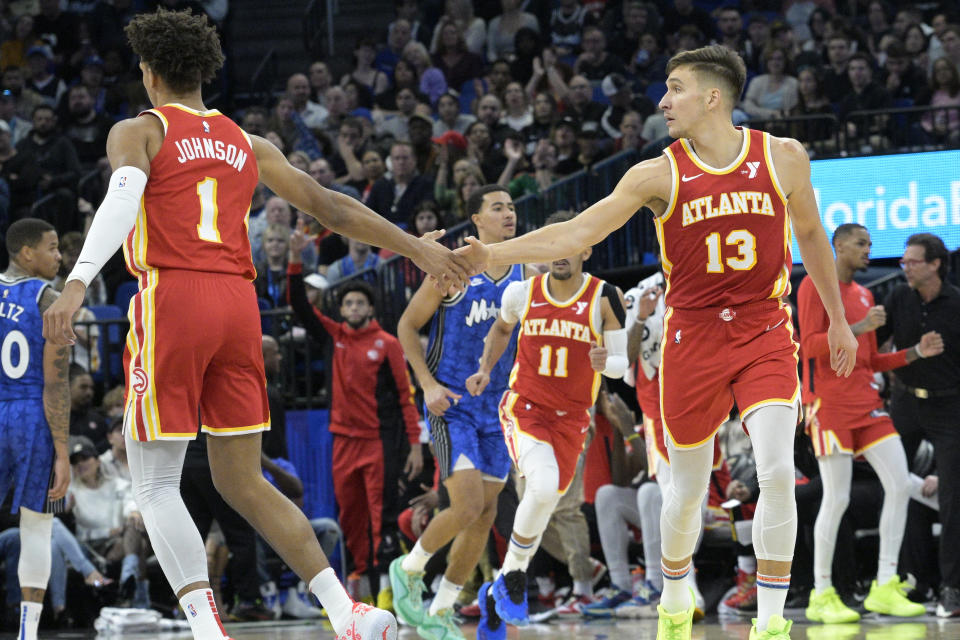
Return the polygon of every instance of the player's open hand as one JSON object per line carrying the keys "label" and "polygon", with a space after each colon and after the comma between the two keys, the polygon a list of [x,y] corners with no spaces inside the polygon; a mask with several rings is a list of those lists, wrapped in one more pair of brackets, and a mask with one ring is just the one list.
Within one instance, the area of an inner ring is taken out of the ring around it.
{"label": "player's open hand", "polygon": [[68,456],[64,455],[57,455],[54,464],[54,480],[53,484],[48,493],[49,500],[58,500],[66,496],[71,477],[71,470]]}
{"label": "player's open hand", "polygon": [[481,273],[489,267],[491,252],[490,248],[473,236],[469,236],[465,238],[466,245],[457,249],[455,253],[467,259],[469,266],[469,275],[475,275]]}
{"label": "player's open hand", "polygon": [[607,352],[606,348],[599,346],[596,342],[591,342],[591,348],[589,354],[592,368],[596,371],[601,372],[606,368]]}
{"label": "player's open hand", "polygon": [[423,468],[423,462],[422,449],[419,443],[411,445],[410,452],[406,460],[403,471],[408,481],[412,480],[420,474]]}
{"label": "player's open hand", "polygon": [[924,358],[935,356],[942,354],[944,350],[944,342],[941,334],[935,331],[931,331],[922,335],[919,346]]}
{"label": "player's open hand", "polygon": [[424,401],[429,411],[436,416],[442,416],[445,412],[450,407],[451,401],[456,405],[462,396],[453,392],[444,386],[439,384],[424,389]]}
{"label": "player's open hand", "polygon": [[470,275],[470,261],[465,257],[451,251],[434,240],[444,235],[445,230],[436,230],[426,234],[419,239],[420,248],[411,258],[418,268],[437,279],[440,288],[444,290],[453,285],[458,291],[464,290],[468,283]]}
{"label": "player's open hand", "polygon": [[831,368],[835,371],[837,376],[849,377],[853,370],[856,363],[856,355],[858,343],[846,321],[841,320],[837,322],[831,322],[827,334],[830,352]]}
{"label": "player's open hand", "polygon": [[477,372],[468,377],[465,383],[468,392],[473,396],[479,396],[484,391],[490,380],[490,374],[479,369]]}
{"label": "player's open hand", "polygon": [[73,319],[83,302],[86,288],[80,280],[72,280],[67,282],[61,294],[51,305],[43,315],[43,337],[54,344],[61,346],[73,345],[76,341],[76,335],[72,327]]}

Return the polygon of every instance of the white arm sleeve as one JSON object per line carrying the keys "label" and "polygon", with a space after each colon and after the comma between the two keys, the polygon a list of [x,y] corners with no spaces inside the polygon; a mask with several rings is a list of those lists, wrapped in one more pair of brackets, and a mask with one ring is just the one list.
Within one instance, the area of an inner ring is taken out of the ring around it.
{"label": "white arm sleeve", "polygon": [[120,247],[135,224],[141,200],[147,181],[147,175],[137,167],[124,166],[117,169],[111,176],[109,189],[94,218],[75,266],[67,280],[80,280],[87,286],[97,275],[107,261]]}
{"label": "white arm sleeve", "polygon": [[627,357],[627,330],[622,328],[616,330],[604,332],[604,344],[608,353],[606,361],[606,367],[602,373],[605,376],[612,378],[622,378],[629,365]]}
{"label": "white arm sleeve", "polygon": [[524,308],[528,294],[528,288],[532,282],[532,278],[524,281],[514,281],[507,286],[502,295],[500,316],[506,322],[512,325],[518,322],[524,311]]}

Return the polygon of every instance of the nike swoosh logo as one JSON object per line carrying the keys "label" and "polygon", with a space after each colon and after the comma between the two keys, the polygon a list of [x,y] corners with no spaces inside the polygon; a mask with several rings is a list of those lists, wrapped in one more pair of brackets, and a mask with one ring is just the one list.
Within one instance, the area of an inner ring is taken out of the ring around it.
{"label": "nike swoosh logo", "polygon": [[533,307],[537,307],[544,306],[549,304],[551,303],[545,302],[541,302],[537,303],[535,302],[531,302],[530,306]]}
{"label": "nike swoosh logo", "polygon": [[682,182],[687,182],[695,179],[703,175],[702,171],[701,173],[691,176],[687,177],[689,176],[683,175],[682,178]]}
{"label": "nike swoosh logo", "polygon": [[765,331],[768,332],[778,327],[783,324],[785,320],[783,319],[782,318],[779,322],[772,326],[768,325]]}

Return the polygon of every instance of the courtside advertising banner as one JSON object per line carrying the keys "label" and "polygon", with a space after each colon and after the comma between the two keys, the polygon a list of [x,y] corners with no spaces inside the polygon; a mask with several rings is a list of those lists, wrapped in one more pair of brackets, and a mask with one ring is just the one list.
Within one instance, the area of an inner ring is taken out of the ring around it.
{"label": "courtside advertising banner", "polygon": [[[914,233],[927,232],[940,236],[950,251],[960,248],[960,150],[823,160],[812,161],[812,181],[822,221],[829,238],[838,225],[850,222],[862,224],[870,231],[873,244],[870,256],[880,258],[902,256],[907,238]],[[793,245],[794,262],[800,262],[800,253],[794,240]]]}

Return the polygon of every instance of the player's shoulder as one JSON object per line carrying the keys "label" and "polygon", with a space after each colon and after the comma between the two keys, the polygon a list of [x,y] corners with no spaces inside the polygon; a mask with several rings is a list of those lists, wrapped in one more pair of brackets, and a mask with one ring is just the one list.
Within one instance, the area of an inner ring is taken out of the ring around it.
{"label": "player's shoulder", "polygon": [[798,168],[804,165],[809,165],[809,156],[806,149],[801,142],[793,138],[787,137],[781,137],[768,134],[771,155],[774,162],[778,165],[784,165],[786,169],[794,168]]}

